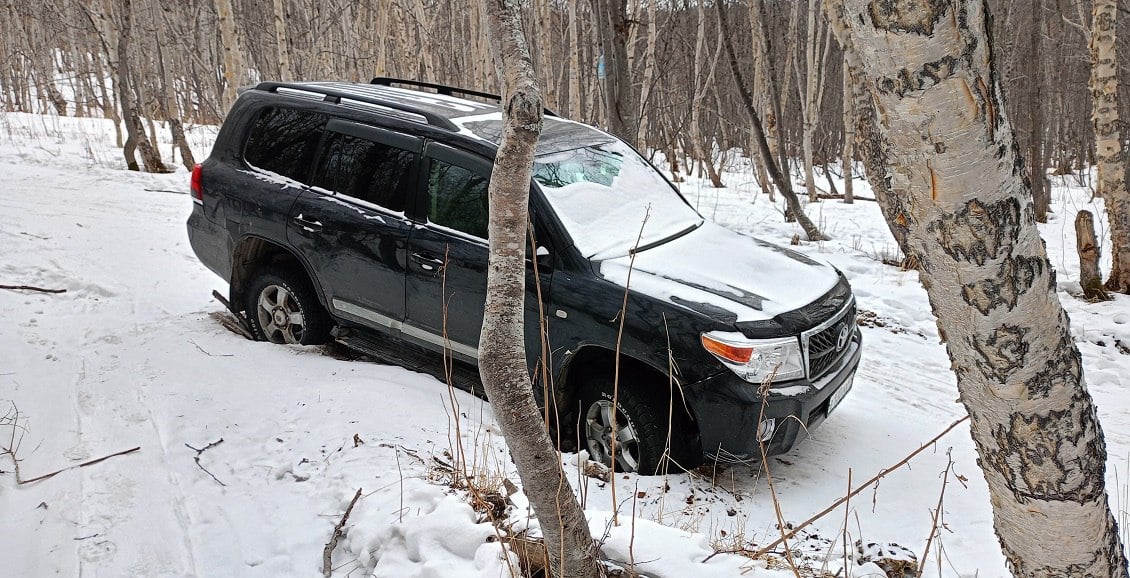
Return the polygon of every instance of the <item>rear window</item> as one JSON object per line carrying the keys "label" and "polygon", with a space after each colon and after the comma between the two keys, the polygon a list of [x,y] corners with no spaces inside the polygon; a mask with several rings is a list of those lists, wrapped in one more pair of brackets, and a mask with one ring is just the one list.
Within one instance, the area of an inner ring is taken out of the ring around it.
{"label": "rear window", "polygon": [[326,115],[283,108],[268,108],[262,112],[253,129],[245,147],[244,154],[246,161],[253,166],[268,171],[299,181],[305,181],[310,167],[315,159],[317,150],[327,119]]}
{"label": "rear window", "polygon": [[417,158],[416,153],[353,136],[332,132],[321,167],[311,184],[380,206],[396,212],[403,212],[411,183],[411,170]]}

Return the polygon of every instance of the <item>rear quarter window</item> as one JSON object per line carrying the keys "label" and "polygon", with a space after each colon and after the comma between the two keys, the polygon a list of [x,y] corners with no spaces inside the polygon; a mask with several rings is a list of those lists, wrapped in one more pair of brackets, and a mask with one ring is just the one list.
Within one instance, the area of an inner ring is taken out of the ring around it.
{"label": "rear quarter window", "polygon": [[252,166],[302,182],[306,180],[317,153],[318,148],[328,117],[321,114],[282,108],[268,108],[263,110],[252,129],[244,150],[244,158]]}

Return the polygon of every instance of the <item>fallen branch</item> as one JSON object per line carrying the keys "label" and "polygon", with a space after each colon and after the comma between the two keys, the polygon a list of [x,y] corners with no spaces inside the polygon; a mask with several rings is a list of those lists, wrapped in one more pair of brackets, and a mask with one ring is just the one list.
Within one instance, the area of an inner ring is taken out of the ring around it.
{"label": "fallen branch", "polygon": [[[817,196],[823,200],[831,200],[844,199],[845,195],[841,193],[823,193]],[[853,196],[853,200],[860,201],[877,202],[876,198],[856,196]]]}
{"label": "fallen branch", "polygon": [[[50,473],[25,480],[20,479],[19,472],[17,468],[16,475],[18,485],[23,485],[47,479],[64,472],[75,469],[93,465],[113,457],[129,454],[140,450],[140,446],[111,454],[75,465],[60,469]],[[14,453],[12,455],[13,461],[15,458]]]}
{"label": "fallen branch", "polygon": [[[782,533],[781,537],[768,545],[752,553],[751,557],[757,559],[772,551],[778,546],[797,535],[803,529],[847,502],[852,498],[876,483],[885,476],[907,464],[910,460],[926,449],[931,446],[961,423],[969,419],[968,414],[952,423],[943,431],[892,466],[882,470],[875,476],[853,490],[823,510],[787,532]],[[739,550],[720,550],[706,557],[702,562],[704,563],[721,553],[750,553],[747,549]]]}
{"label": "fallen branch", "polygon": [[894,465],[882,470],[876,475],[820,512],[795,527],[767,546],[762,548],[753,554],[753,558],[758,558],[771,551],[782,543],[798,534],[801,530],[824,516],[877,482],[884,477],[903,466],[927,448],[930,447],[960,424],[969,419],[968,414],[952,423],[947,428]]}
{"label": "fallen branch", "polygon": [[22,290],[56,294],[65,293],[68,289],[50,289],[26,285],[0,285],[0,289],[13,290]]}
{"label": "fallen branch", "polygon": [[202,448],[196,448],[185,442],[185,446],[196,452],[196,456],[194,458],[195,463],[200,469],[206,473],[217,483],[222,486],[226,487],[226,484],[223,483],[200,463],[200,457],[203,452],[216,446],[223,442],[224,438],[221,438],[216,441],[208,444]]}
{"label": "fallen branch", "polygon": [[335,526],[330,540],[326,545],[323,554],[323,574],[325,578],[330,578],[332,574],[332,553],[335,548],[342,534],[342,530],[354,506],[362,494],[362,488],[359,488],[339,521]]}
{"label": "fallen branch", "polygon": [[234,309],[228,299],[215,290],[213,290],[212,295],[218,301],[234,316],[234,320],[230,317],[220,314],[213,313],[212,317],[220,323],[226,328],[251,340],[256,340],[247,321],[239,312]]}

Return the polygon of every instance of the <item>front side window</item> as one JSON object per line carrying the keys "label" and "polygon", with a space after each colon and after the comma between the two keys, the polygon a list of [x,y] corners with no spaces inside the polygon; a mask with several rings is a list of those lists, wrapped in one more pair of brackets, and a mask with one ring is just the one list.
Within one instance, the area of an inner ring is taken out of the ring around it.
{"label": "front side window", "polygon": [[428,182],[429,202],[429,220],[433,223],[483,239],[487,239],[488,209],[488,190],[489,178],[471,170],[436,159],[432,159]]}
{"label": "front side window", "polygon": [[327,119],[325,115],[303,111],[280,108],[268,108],[263,111],[253,128],[244,150],[244,156],[247,162],[253,166],[301,182],[306,180],[310,166],[313,162]]}
{"label": "front side window", "polygon": [[312,184],[316,186],[371,203],[396,212],[403,212],[411,185],[411,169],[417,157],[416,153],[351,135],[331,133],[322,162]]}

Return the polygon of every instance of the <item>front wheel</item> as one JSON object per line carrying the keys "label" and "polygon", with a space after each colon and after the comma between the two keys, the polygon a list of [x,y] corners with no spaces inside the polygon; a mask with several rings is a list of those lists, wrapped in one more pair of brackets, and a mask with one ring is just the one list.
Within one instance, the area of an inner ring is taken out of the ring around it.
{"label": "front wheel", "polygon": [[255,336],[259,339],[281,344],[319,345],[328,341],[331,324],[329,317],[318,301],[304,275],[288,269],[266,271],[257,276],[247,289],[246,311]]}
{"label": "front wheel", "polygon": [[[685,412],[678,391],[673,397],[645,390],[641,384],[621,383],[613,404],[613,387],[610,379],[590,378],[580,391],[580,428],[582,442],[593,460],[612,467],[615,454],[615,471],[636,472],[647,475],[682,471],[698,466],[702,461],[702,451],[697,442],[699,438],[696,427]],[[671,426],[669,435],[668,423],[669,417]]]}

